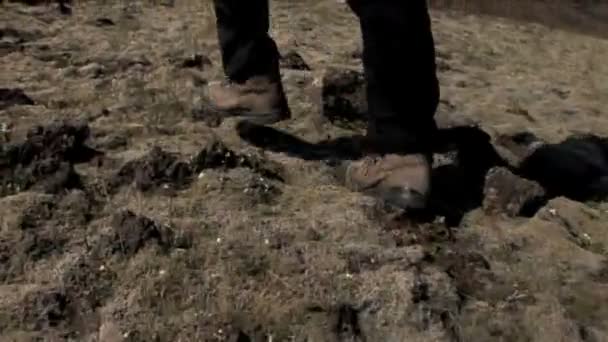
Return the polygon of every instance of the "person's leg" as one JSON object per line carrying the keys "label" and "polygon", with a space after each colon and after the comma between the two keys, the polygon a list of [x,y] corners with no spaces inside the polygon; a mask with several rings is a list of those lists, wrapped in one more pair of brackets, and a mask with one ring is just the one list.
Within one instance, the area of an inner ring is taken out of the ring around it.
{"label": "person's leg", "polygon": [[275,76],[278,65],[278,51],[275,43],[269,35],[269,11],[268,0],[214,0],[214,4],[219,41],[225,74],[230,80],[241,83],[253,77],[270,75]]}
{"label": "person's leg", "polygon": [[364,47],[363,60],[367,83],[368,109],[370,116],[368,135],[385,152],[427,152],[431,145],[436,128],[434,118],[439,98],[439,88],[436,72],[434,42],[426,0],[348,0],[351,7],[360,19]]}
{"label": "person's leg", "polygon": [[212,108],[224,114],[245,117],[260,123],[272,123],[289,117],[289,111],[281,82],[279,67],[279,55],[276,44],[269,35],[269,9],[268,0],[214,0],[214,6],[216,17],[219,43],[224,71],[229,82],[216,82],[209,85],[207,99]]}
{"label": "person's leg", "polygon": [[369,120],[367,138],[369,155],[362,159],[351,163],[345,168],[345,183],[350,188],[383,198],[392,203],[408,209],[421,209],[426,207],[430,188],[430,158],[436,127],[434,117],[439,97],[439,89],[435,68],[435,52],[430,20],[425,0],[349,0],[350,5],[360,19],[364,47],[363,60],[367,86]]}

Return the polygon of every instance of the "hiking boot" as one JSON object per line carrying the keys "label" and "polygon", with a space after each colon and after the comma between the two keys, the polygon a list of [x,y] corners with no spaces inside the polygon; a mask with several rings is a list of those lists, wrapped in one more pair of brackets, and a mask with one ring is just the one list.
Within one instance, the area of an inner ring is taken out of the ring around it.
{"label": "hiking boot", "polygon": [[428,158],[421,154],[401,155],[389,154],[384,156],[369,156],[359,160],[350,162],[342,168],[342,174],[346,187],[351,190],[361,192],[384,200],[389,203],[404,209],[425,209],[430,189],[430,178],[431,166]]}
{"label": "hiking boot", "polygon": [[238,83],[229,81],[213,82],[209,83],[206,94],[206,99],[211,110],[223,117],[240,117],[251,122],[262,125],[275,123],[282,120],[289,119],[291,115],[287,103],[286,97],[280,79],[275,81],[268,77],[262,76],[258,76],[250,79],[243,83]]}

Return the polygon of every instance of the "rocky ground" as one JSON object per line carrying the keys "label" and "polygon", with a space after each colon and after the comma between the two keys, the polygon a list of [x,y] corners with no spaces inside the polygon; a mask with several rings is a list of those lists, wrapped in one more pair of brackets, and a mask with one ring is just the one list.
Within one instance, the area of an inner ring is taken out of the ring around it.
{"label": "rocky ground", "polygon": [[213,117],[203,109],[200,97],[206,82],[221,75],[210,1],[108,2],[76,3],[61,10],[49,5],[30,6],[8,2],[0,7],[0,341],[608,341],[608,158],[608,41],[600,37],[504,19],[432,10],[442,91],[431,209],[409,215],[342,187],[335,176],[335,163],[356,156],[355,143],[365,117],[357,21],[344,4],[334,1],[273,1],[273,33],[283,53],[283,74],[294,118],[275,127],[259,127]]}

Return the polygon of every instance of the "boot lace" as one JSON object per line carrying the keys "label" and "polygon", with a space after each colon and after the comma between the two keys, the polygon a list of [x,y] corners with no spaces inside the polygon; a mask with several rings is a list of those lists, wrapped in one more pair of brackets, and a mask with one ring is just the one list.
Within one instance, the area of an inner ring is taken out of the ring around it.
{"label": "boot lace", "polygon": [[364,176],[368,176],[370,172],[370,170],[380,162],[381,158],[379,156],[373,155],[375,156],[366,156],[363,160],[361,166],[361,171]]}

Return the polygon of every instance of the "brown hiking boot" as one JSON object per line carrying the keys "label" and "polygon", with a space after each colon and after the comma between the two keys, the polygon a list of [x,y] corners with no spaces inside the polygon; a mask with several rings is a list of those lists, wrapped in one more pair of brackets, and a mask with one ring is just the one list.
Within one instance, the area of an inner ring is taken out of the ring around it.
{"label": "brown hiking boot", "polygon": [[206,94],[206,99],[211,110],[222,116],[232,116],[244,118],[248,121],[262,125],[275,123],[282,120],[289,119],[291,115],[287,103],[286,97],[280,80],[274,81],[269,77],[259,76],[250,79],[243,83],[238,83],[227,81],[209,83]]}
{"label": "brown hiking boot", "polygon": [[427,202],[427,198],[430,191],[430,163],[428,158],[422,154],[402,155],[390,154],[382,157],[370,156],[349,163],[342,168],[343,176],[346,187],[354,191],[358,191],[379,198],[404,209],[425,209]]}

